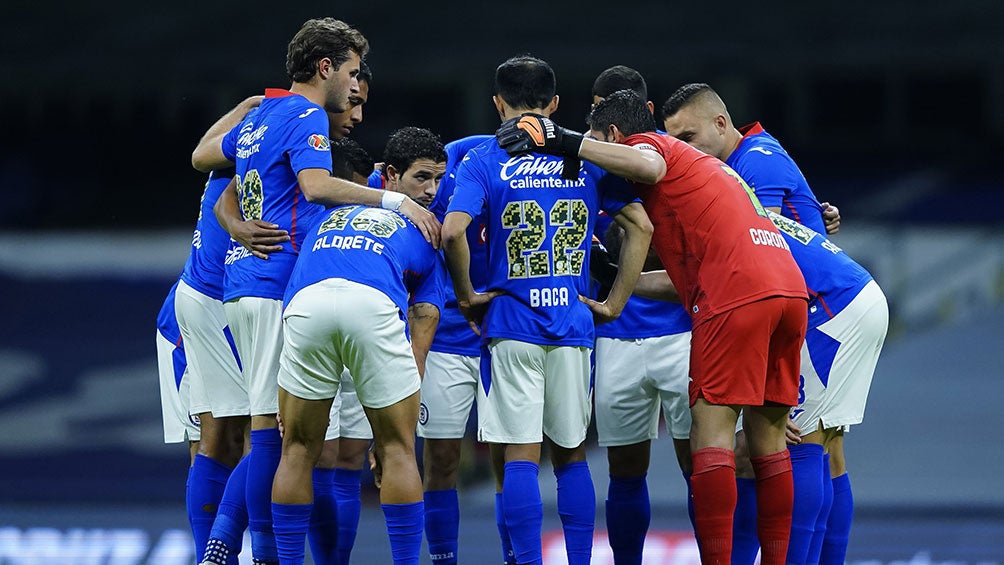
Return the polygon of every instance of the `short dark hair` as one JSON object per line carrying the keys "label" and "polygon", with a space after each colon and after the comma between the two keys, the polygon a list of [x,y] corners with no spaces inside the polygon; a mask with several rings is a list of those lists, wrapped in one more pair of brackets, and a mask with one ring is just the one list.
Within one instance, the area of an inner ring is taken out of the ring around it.
{"label": "short dark hair", "polygon": [[523,55],[510,58],[498,66],[496,70],[494,84],[494,93],[500,97],[511,107],[515,109],[530,109],[547,107],[555,95],[556,89],[556,81],[554,71],[548,63],[540,59],[527,55]]}
{"label": "short dark hair", "polygon": [[307,20],[288,44],[286,63],[287,76],[294,82],[304,83],[310,81],[317,71],[318,62],[324,58],[329,58],[337,69],[350,58],[350,51],[358,54],[361,59],[368,51],[368,42],[360,32],[342,21],[330,18]]}
{"label": "short dark hair", "polygon": [[370,85],[372,85],[373,74],[371,68],[365,61],[360,61],[360,70],[357,76],[357,82],[365,82]]}
{"label": "short dark hair", "polygon": [[353,172],[367,178],[374,171],[374,161],[365,149],[349,137],[335,140],[331,140],[332,172],[333,176],[347,180],[353,180]]}
{"label": "short dark hair", "polygon": [[604,70],[595,80],[592,87],[592,95],[601,98],[605,98],[614,92],[621,90],[630,90],[635,92],[644,100],[648,101],[647,85],[642,75],[634,69],[622,65],[618,65]]}
{"label": "short dark hair", "polygon": [[645,100],[632,90],[619,90],[606,97],[593,108],[588,118],[587,122],[592,130],[605,131],[611,124],[616,126],[624,135],[631,135],[637,133],[657,131],[657,126],[654,117],[649,110]]}
{"label": "short dark hair", "polygon": [[697,97],[708,92],[714,93],[714,91],[707,83],[690,83],[680,87],[666,100],[661,109],[663,117],[666,118],[673,116],[681,109],[692,101]]}
{"label": "short dark hair", "polygon": [[403,174],[417,159],[429,159],[436,163],[445,162],[447,158],[442,141],[439,136],[427,129],[409,126],[397,130],[391,134],[384,151],[383,160],[386,165],[393,165],[399,174]]}

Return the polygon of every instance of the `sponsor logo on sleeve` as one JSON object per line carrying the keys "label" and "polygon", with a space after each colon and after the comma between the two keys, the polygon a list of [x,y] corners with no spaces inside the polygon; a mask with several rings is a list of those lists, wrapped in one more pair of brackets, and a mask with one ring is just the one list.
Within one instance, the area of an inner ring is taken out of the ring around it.
{"label": "sponsor logo on sleeve", "polygon": [[330,143],[327,137],[321,134],[313,134],[309,136],[307,141],[309,146],[318,151],[330,151]]}

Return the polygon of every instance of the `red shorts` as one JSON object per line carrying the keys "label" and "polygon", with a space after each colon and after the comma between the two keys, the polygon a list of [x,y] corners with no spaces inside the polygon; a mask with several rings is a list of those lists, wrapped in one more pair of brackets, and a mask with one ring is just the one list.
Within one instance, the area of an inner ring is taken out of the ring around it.
{"label": "red shorts", "polygon": [[744,305],[717,315],[693,329],[690,368],[691,381],[689,391],[691,406],[701,397],[713,405],[727,405],[760,406],[768,402],[783,405],[794,406],[798,404],[800,353],[807,326],[807,304],[805,299],[781,297],[774,297]]}

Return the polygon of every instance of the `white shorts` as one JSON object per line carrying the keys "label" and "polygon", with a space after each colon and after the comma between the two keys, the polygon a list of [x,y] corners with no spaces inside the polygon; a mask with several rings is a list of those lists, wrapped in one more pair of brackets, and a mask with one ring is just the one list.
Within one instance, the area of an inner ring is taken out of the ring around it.
{"label": "white shorts", "polygon": [[250,415],[254,416],[274,414],[278,412],[278,401],[277,378],[279,367],[279,358],[282,347],[282,300],[245,296],[224,303],[225,311],[243,367],[242,372],[250,406]]}
{"label": "white shorts", "polygon": [[486,443],[524,444],[541,443],[543,433],[559,446],[571,449],[577,447],[584,441],[591,414],[590,357],[591,349],[584,347],[562,346],[545,346],[508,339],[492,339],[489,345],[491,376],[489,390],[479,387],[479,421],[478,440]]}
{"label": "white shorts", "polygon": [[[165,443],[176,443],[188,441],[199,441],[200,435],[198,416],[189,414],[189,372],[182,359],[175,359],[176,344],[168,340],[158,331],[156,336],[159,378]],[[180,381],[176,378],[178,372],[183,372]]]}
{"label": "white shorts", "polygon": [[[801,360],[800,404],[792,410],[792,420],[807,434],[817,430],[821,421],[824,429],[843,428],[846,432],[848,427],[862,422],[871,381],[886,335],[889,318],[887,300],[876,282],[868,283],[847,307],[830,320],[820,325],[817,329],[833,340],[829,345],[810,347],[810,340],[803,344]],[[825,375],[824,365],[832,358],[829,374]],[[819,372],[826,376],[825,383]]]}
{"label": "white shorts", "polygon": [[363,408],[358,399],[351,376],[346,368],[342,374],[339,390],[333,401],[329,414],[329,424],[324,440],[334,440],[342,437],[350,439],[373,440],[372,430]]}
{"label": "white shorts", "polygon": [[691,420],[689,402],[689,364],[691,331],[676,334],[640,339],[596,338],[596,376],[595,389],[596,423],[600,446],[621,446],[657,439],[660,409],[664,415],[669,434],[675,439],[689,439]]}
{"label": "white shorts", "polygon": [[480,374],[480,357],[429,351],[426,361],[426,369],[421,388],[421,402],[419,416],[418,437],[434,439],[459,439],[464,437],[470,411],[476,397]]}
{"label": "white shorts", "polygon": [[227,335],[228,323],[222,301],[214,299],[192,288],[182,280],[177,286],[175,308],[178,324],[183,337],[188,364],[192,371],[202,382],[209,406],[197,406],[194,402],[190,407],[193,412],[199,414],[211,411],[214,417],[247,416],[250,412],[249,398],[241,370]]}
{"label": "white shorts", "polygon": [[298,397],[309,400],[331,399],[337,392],[344,368],[351,374],[360,404],[371,409],[380,409],[405,399],[419,390],[420,381],[416,364],[399,308],[383,293],[370,287],[343,279],[333,278],[321,281],[300,290],[288,303],[284,316],[284,344],[281,357],[279,381],[282,388]]}

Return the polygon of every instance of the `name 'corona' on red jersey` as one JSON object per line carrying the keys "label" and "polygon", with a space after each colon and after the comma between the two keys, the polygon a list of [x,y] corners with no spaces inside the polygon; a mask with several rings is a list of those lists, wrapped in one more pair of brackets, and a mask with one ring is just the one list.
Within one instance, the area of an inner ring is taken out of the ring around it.
{"label": "name 'corona' on red jersey", "polygon": [[778,296],[808,299],[803,278],[787,246],[748,185],[729,167],[714,157],[707,155],[672,137],[653,133],[643,133],[627,137],[625,144],[658,152],[668,164],[666,176],[655,185],[638,185],[638,193],[655,228],[656,235],[652,243],[675,285],[696,326],[717,314],[769,297]]}

